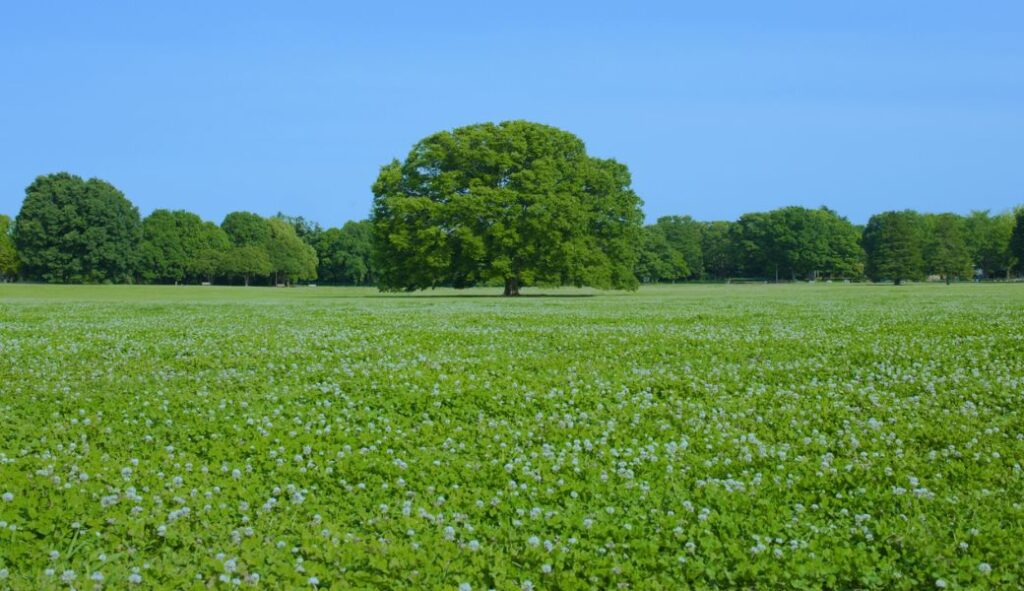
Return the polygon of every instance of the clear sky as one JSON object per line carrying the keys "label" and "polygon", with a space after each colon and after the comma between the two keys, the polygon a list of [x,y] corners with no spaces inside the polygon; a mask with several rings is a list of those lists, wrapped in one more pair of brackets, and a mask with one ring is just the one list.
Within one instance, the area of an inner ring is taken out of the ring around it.
{"label": "clear sky", "polygon": [[147,214],[155,208],[188,209],[218,223],[229,210],[302,215],[328,226],[367,216],[378,166],[406,154],[413,143],[432,132],[483,121],[529,119],[561,127],[582,137],[592,155],[617,158],[629,166],[649,220],[664,214],[689,214],[699,219],[733,219],[743,212],[788,205],[829,206],[859,223],[885,209],[915,208],[924,211],[1002,210],[1024,201],[1024,1],[701,2],[333,2],[185,1],[163,2],[33,2],[7,2],[0,10],[0,213],[17,214],[26,187],[36,175],[63,170],[111,181]]}

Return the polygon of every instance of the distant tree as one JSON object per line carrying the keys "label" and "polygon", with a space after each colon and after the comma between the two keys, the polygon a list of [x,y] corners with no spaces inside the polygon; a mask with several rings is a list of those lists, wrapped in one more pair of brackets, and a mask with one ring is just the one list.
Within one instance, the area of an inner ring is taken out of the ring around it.
{"label": "distant tree", "polygon": [[702,225],[689,216],[663,216],[656,221],[655,226],[659,227],[668,245],[684,259],[687,270],[682,278],[700,278],[704,266],[702,240]]}
{"label": "distant tree", "polygon": [[866,256],[866,274],[874,281],[889,279],[899,286],[904,279],[920,279],[924,274],[922,219],[918,213],[910,210],[886,212],[872,216],[864,230],[862,241]]}
{"label": "distant tree", "polygon": [[183,210],[173,211],[158,209],[142,220],[142,241],[140,249],[140,275],[144,281],[162,283],[177,283],[195,275],[193,269],[195,260],[203,246],[202,241],[203,220],[197,215]]}
{"label": "distant tree", "polygon": [[1013,213],[1005,213],[993,216],[987,211],[973,211],[964,221],[965,241],[974,266],[980,269],[986,277],[1004,276],[1008,278],[1013,265],[1013,257],[1009,247],[1015,223]]}
{"label": "distant tree", "polygon": [[245,286],[249,286],[255,278],[267,277],[274,271],[267,245],[270,241],[270,226],[267,220],[255,213],[240,211],[228,213],[221,224],[221,228],[232,247],[220,257],[220,270],[225,276],[242,278]]}
{"label": "distant tree", "polygon": [[722,221],[704,222],[702,229],[702,251],[704,263],[704,271],[706,275],[719,279],[723,279],[735,275],[738,271],[739,265],[732,237],[733,233],[732,228],[734,222]]}
{"label": "distant tree", "polygon": [[1020,272],[1024,272],[1024,205],[1015,210],[1014,216],[1015,222],[1014,228],[1012,232],[1009,247],[1010,253],[1014,260],[1017,267]]}
{"label": "distant tree", "polygon": [[290,216],[279,211],[274,217],[287,223],[292,226],[297,236],[308,244],[313,245],[318,237],[324,230],[318,223],[308,220],[301,216]]}
{"label": "distant tree", "polygon": [[199,248],[189,266],[189,273],[212,284],[215,276],[228,273],[227,258],[232,246],[227,234],[218,226],[211,222],[204,222],[200,229],[199,238]]}
{"label": "distant tree", "polygon": [[14,238],[25,277],[52,282],[129,282],[136,270],[141,230],[139,212],[123,194],[107,182],[97,179],[84,180],[67,172],[38,177],[26,190],[26,197],[16,221]]}
{"label": "distant tree", "polygon": [[744,273],[754,276],[796,279],[821,276],[838,277],[853,277],[862,274],[862,257],[856,228],[846,219],[826,208],[812,209],[793,206],[770,211],[744,214],[732,228],[732,237]]}
{"label": "distant tree", "polygon": [[319,234],[315,244],[319,261],[318,276],[320,281],[330,284],[343,284],[360,285],[372,283],[374,279],[372,271],[373,241],[373,228],[370,221],[347,221],[342,228],[330,228]]}
{"label": "distant tree", "polygon": [[830,278],[857,278],[862,276],[864,271],[864,256],[860,241],[862,230],[832,210],[824,207],[809,211],[810,222],[805,228],[805,243],[813,244],[817,246],[809,251],[815,254],[803,260],[803,271],[823,275]]}
{"label": "distant tree", "polygon": [[972,277],[972,262],[965,238],[965,219],[953,213],[944,213],[925,216],[925,241],[924,258],[926,273],[942,276],[948,285],[954,278]]}
{"label": "distant tree", "polygon": [[740,270],[743,274],[762,277],[785,277],[787,269],[783,266],[784,241],[783,230],[768,213],[762,212],[744,213],[731,227],[731,238],[739,264]]}
{"label": "distant tree", "polygon": [[240,211],[229,213],[221,223],[221,228],[227,235],[233,246],[251,246],[264,245],[268,242],[270,234],[270,227],[266,219],[254,213]]}
{"label": "distant tree", "polygon": [[293,225],[279,218],[272,218],[267,220],[269,231],[265,247],[270,262],[275,284],[306,279],[315,279],[317,272],[317,261],[316,252],[314,248],[300,239],[296,233]]}
{"label": "distant tree", "polygon": [[504,282],[506,295],[517,295],[522,285],[560,284],[633,289],[638,284],[633,272],[642,220],[641,201],[631,189],[629,171],[620,163],[588,157],[582,141],[571,134],[548,126],[521,121],[480,124],[434,134],[416,144],[403,163],[395,161],[383,167],[374,187],[373,219],[378,286],[383,290],[412,290],[444,285],[463,287],[495,281]]}
{"label": "distant tree", "polygon": [[244,285],[249,286],[254,277],[266,277],[273,271],[272,264],[265,248],[257,245],[249,245],[247,246],[231,246],[223,255],[220,260],[221,272],[229,276],[242,278]]}
{"label": "distant tree", "polygon": [[[295,230],[294,219],[281,216],[267,219],[251,212],[232,212],[226,216],[221,226],[233,248],[220,261],[222,272],[230,276],[243,277],[246,286],[250,284],[253,278],[271,276],[275,285],[303,279],[312,279],[316,277],[317,258],[313,247],[301,240]],[[246,260],[245,256],[252,256],[252,260]]]}
{"label": "distant tree", "polygon": [[666,229],[663,225],[655,224],[642,227],[641,235],[642,239],[636,271],[639,280],[646,283],[659,282],[672,282],[684,279],[691,273],[684,255],[670,243],[666,235]]}
{"label": "distant tree", "polygon": [[10,217],[5,215],[0,215],[0,280],[14,280],[18,275],[20,266],[20,262],[12,234],[12,221]]}

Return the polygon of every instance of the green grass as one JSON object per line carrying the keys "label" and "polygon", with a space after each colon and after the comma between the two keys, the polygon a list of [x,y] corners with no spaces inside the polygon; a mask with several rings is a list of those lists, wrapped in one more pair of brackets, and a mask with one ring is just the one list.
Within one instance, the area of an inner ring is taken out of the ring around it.
{"label": "green grass", "polygon": [[550,297],[500,298],[496,289],[383,295],[369,289],[0,285],[0,495],[0,589],[117,588],[269,588],[610,589],[760,588],[849,589],[1020,588],[1024,574],[1024,285],[834,285],[654,287],[630,295],[570,289],[526,291]]}

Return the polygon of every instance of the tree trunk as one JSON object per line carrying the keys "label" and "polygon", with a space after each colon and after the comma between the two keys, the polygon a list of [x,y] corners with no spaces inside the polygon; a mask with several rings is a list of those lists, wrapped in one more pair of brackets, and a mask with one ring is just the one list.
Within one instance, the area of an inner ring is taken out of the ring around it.
{"label": "tree trunk", "polygon": [[520,289],[518,278],[506,278],[504,292],[503,296],[519,296],[520,294],[519,287]]}
{"label": "tree trunk", "polygon": [[247,273],[244,277],[244,283],[245,287],[248,287],[249,285],[249,276]]}
{"label": "tree trunk", "polygon": [[901,278],[897,277],[894,281],[894,285],[897,286],[901,285]]}
{"label": "tree trunk", "polygon": [[945,279],[946,286],[951,284],[951,278],[950,274],[946,274]]}

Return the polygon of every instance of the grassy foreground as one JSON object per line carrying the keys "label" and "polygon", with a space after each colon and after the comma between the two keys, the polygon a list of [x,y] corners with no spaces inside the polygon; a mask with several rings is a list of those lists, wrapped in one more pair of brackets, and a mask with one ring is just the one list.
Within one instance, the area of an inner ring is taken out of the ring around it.
{"label": "grassy foreground", "polygon": [[556,289],[546,297],[501,299],[493,289],[390,297],[368,289],[307,288],[89,287],[0,285],[0,589],[174,588],[671,589],[702,588],[895,589],[1020,588],[1024,573],[1024,285],[816,286],[687,286],[644,289],[633,295]]}

